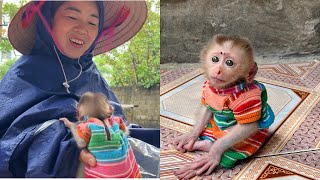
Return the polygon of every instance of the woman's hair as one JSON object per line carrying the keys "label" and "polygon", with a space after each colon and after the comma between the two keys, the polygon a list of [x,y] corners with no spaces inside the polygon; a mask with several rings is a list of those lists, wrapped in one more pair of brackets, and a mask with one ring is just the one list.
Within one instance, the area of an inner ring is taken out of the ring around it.
{"label": "woman's hair", "polygon": [[59,7],[64,3],[66,2],[64,1],[55,1],[54,3],[53,1],[52,8],[52,12],[53,16],[54,16]]}

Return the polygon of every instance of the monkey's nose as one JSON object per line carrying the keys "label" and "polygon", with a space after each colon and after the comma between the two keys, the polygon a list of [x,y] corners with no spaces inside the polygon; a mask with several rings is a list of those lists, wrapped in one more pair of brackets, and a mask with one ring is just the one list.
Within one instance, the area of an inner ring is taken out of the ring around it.
{"label": "monkey's nose", "polygon": [[221,69],[218,69],[216,73],[216,75],[220,75],[222,73]]}

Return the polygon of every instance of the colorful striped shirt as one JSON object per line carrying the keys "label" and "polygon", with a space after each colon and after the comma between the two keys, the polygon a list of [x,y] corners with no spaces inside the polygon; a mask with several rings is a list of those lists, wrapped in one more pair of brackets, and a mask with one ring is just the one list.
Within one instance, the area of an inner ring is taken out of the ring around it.
{"label": "colorful striped shirt", "polygon": [[209,81],[206,81],[203,86],[202,97],[201,102],[213,113],[213,117],[209,122],[207,126],[200,136],[201,139],[207,139],[213,141],[222,137],[228,132],[228,128],[237,124],[244,124],[258,121],[260,128],[257,133],[237,144],[223,154],[220,164],[221,166],[229,168],[234,166],[237,160],[244,159],[256,152],[261,146],[267,138],[267,128],[274,122],[274,115],[270,107],[267,103],[267,93],[264,85],[256,81],[252,84],[246,85],[242,83],[230,88],[222,89],[216,89],[211,86]]}
{"label": "colorful striped shirt", "polygon": [[97,163],[96,167],[91,167],[86,165],[85,170],[85,178],[94,178],[98,177],[105,178],[140,178],[141,176],[138,165],[132,150],[128,142],[128,140],[124,132],[125,128],[125,125],[121,117],[114,117],[104,120],[109,129],[111,136],[111,140],[107,140],[104,126],[101,120],[94,118],[89,118],[86,122],[80,123],[77,127],[78,135],[88,143],[87,149],[96,157]]}

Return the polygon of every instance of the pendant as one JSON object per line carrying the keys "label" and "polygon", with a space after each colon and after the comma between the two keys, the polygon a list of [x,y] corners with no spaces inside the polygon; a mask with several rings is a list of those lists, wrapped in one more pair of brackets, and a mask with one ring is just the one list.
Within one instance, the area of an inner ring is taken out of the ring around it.
{"label": "pendant", "polygon": [[67,92],[70,93],[69,89],[70,85],[69,86],[68,82],[64,82],[63,85],[66,89]]}

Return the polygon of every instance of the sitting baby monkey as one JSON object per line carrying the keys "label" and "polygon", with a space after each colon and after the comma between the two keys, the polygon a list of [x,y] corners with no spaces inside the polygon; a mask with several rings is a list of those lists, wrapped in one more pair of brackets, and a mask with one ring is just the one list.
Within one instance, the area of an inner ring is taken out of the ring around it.
{"label": "sitting baby monkey", "polygon": [[226,168],[230,168],[235,166],[236,161],[247,158],[256,152],[266,140],[268,131],[267,128],[274,122],[274,115],[270,107],[267,103],[267,94],[266,89],[263,84],[253,80],[257,70],[257,66],[254,60],[252,47],[247,39],[236,36],[216,35],[201,52],[201,59],[207,80],[203,85],[201,101],[203,105],[200,111],[199,119],[194,126],[192,132],[173,140],[173,144],[177,150],[184,152],[198,150],[210,152],[191,163],[191,165],[179,169],[176,174],[179,179],[187,179],[205,172],[208,176],[219,165]]}
{"label": "sitting baby monkey", "polygon": [[133,153],[126,136],[128,130],[121,117],[112,116],[113,108],[109,103],[107,99],[103,94],[87,92],[81,97],[77,107],[77,112],[78,120],[80,121],[78,125],[69,121],[67,118],[59,118],[71,131],[74,138],[77,144],[80,148],[87,147],[90,152],[96,157],[97,164],[94,168],[86,164],[85,171],[85,177],[88,178],[98,177],[107,178],[137,178],[141,177],[140,171]]}

